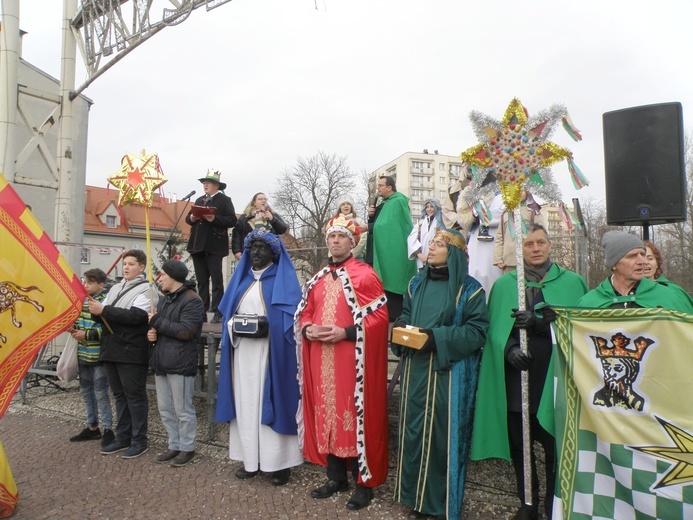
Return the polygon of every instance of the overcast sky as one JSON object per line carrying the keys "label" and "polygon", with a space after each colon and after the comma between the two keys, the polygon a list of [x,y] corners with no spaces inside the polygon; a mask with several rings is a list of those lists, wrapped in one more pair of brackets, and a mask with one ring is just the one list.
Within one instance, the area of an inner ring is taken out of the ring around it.
{"label": "overcast sky", "polygon": [[[90,112],[87,175],[88,184],[106,186],[106,178],[119,169],[123,153],[157,152],[169,181],[164,190],[182,196],[192,189],[200,190],[199,179],[210,166],[219,169],[237,208],[242,209],[256,191],[272,192],[277,174],[321,150],[347,156],[353,171],[373,170],[407,151],[438,150],[441,154],[456,155],[477,143],[469,119],[470,110],[478,110],[500,120],[512,97],[519,97],[531,115],[556,103],[564,103],[585,140],[576,144],[558,127],[551,140],[572,150],[576,162],[592,184],[578,193],[573,189],[565,162],[552,167],[566,202],[575,196],[604,199],[602,113],[633,106],[676,101],[682,102],[686,129],[693,125],[692,1],[588,0],[565,2],[558,0],[493,1],[429,0],[316,0],[293,0],[235,0],[209,12],[200,7],[182,24],[164,29],[105,74],[83,93],[95,102]],[[27,32],[23,45],[23,59],[59,78],[62,2],[58,0],[21,0],[20,27]],[[76,83],[86,80],[82,67]]]}

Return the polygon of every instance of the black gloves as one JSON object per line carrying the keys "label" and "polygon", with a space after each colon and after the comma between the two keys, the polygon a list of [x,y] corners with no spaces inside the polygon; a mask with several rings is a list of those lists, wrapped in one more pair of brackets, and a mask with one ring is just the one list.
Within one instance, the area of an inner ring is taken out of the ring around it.
{"label": "black gloves", "polygon": [[[511,317],[515,319],[515,327],[525,329],[533,329],[537,323],[537,318],[533,310],[520,311],[517,309],[512,309]],[[549,324],[557,319],[557,313],[549,306],[544,306],[539,308],[542,315],[541,321],[545,324]]]}
{"label": "black gloves", "polygon": [[536,317],[533,310],[528,310],[520,311],[517,309],[512,309],[511,317],[515,318],[515,327],[525,329],[529,329],[533,328],[536,322]]}
{"label": "black gloves", "polygon": [[405,327],[408,323],[406,320],[400,317],[395,320],[393,324],[393,328],[396,327]]}
{"label": "black gloves", "polygon": [[550,323],[554,322],[557,318],[557,314],[556,313],[552,308],[548,306],[544,306],[541,310],[542,314],[542,320],[546,323]]}
{"label": "black gloves", "polygon": [[509,348],[506,353],[505,357],[508,363],[516,369],[522,371],[528,370],[531,362],[532,357],[522,352],[521,348],[516,345]]}
{"label": "black gloves", "polygon": [[428,338],[426,342],[423,346],[418,352],[425,353],[429,353],[435,350],[436,346],[435,339],[432,329],[418,329],[422,332],[428,335]]}

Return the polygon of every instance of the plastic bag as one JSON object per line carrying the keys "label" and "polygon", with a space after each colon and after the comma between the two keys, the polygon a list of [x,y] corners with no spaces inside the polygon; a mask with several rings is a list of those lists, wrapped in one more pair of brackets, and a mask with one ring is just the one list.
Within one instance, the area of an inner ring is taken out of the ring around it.
{"label": "plastic bag", "polygon": [[70,381],[76,379],[78,374],[78,359],[77,354],[78,344],[77,340],[70,336],[67,341],[59,359],[57,364],[56,371],[59,379],[63,381]]}

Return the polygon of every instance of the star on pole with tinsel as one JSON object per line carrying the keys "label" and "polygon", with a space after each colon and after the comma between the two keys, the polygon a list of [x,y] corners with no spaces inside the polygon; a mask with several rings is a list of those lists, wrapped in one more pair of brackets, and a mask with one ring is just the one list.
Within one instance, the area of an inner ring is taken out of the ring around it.
{"label": "star on pole with tinsel", "polygon": [[473,188],[466,198],[481,199],[485,195],[500,190],[507,211],[513,211],[520,203],[522,191],[532,185],[531,192],[551,202],[559,202],[560,193],[551,175],[549,167],[559,161],[568,160],[574,183],[578,187],[582,187],[588,183],[572,160],[572,152],[548,140],[555,128],[557,122],[562,121],[565,129],[576,141],[582,138],[562,105],[554,105],[547,111],[542,112],[531,118],[519,99],[514,98],[510,103],[502,119],[498,121],[474,110],[470,115],[474,131],[480,143],[462,153],[462,160],[475,167]]}
{"label": "star on pole with tinsel", "polygon": [[[568,160],[574,183],[577,177],[581,186],[586,185],[586,181],[572,159],[571,152],[548,140],[558,121],[563,121],[564,128],[576,141],[582,139],[563,106],[553,105],[549,110],[531,118],[519,99],[513,98],[500,122],[474,110],[470,115],[475,133],[480,143],[462,153],[460,158],[471,166],[473,180],[464,198],[470,206],[481,207],[485,205],[480,203],[487,195],[492,196],[499,190],[506,209],[514,224],[518,291],[518,310],[523,313],[526,309],[524,266],[522,244],[522,220],[521,211],[513,211],[520,206],[523,190],[530,191],[546,200],[557,203],[560,199],[560,193],[551,176],[550,165],[563,160]],[[527,371],[521,371],[521,378],[524,486],[525,503],[532,506],[531,445],[529,411],[529,377]],[[520,349],[527,356],[527,330],[520,328]]]}
{"label": "star on pole with tinsel", "polygon": [[159,159],[156,153],[147,155],[143,149],[141,156],[138,158],[129,153],[125,154],[121,161],[121,169],[108,178],[108,182],[119,189],[118,207],[133,203],[139,203],[148,207],[152,207],[154,191],[167,181],[160,166]]}
{"label": "star on pole with tinsel", "polygon": [[[153,203],[154,191],[167,181],[160,164],[157,153],[147,154],[144,149],[138,158],[127,152],[121,160],[121,169],[108,178],[108,182],[119,189],[118,207],[133,203],[138,203],[144,205],[146,241],[147,256],[151,258],[149,210]],[[152,265],[151,260],[148,264],[148,279],[152,284]]]}

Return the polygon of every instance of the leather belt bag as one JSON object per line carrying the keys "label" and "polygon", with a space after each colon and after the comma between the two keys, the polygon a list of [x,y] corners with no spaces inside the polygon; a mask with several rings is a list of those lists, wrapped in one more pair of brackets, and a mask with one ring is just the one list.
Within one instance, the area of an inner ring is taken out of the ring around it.
{"label": "leather belt bag", "polygon": [[269,336],[269,324],[266,316],[260,316],[256,314],[234,314],[232,321],[232,332],[237,336],[253,338],[263,338]]}

